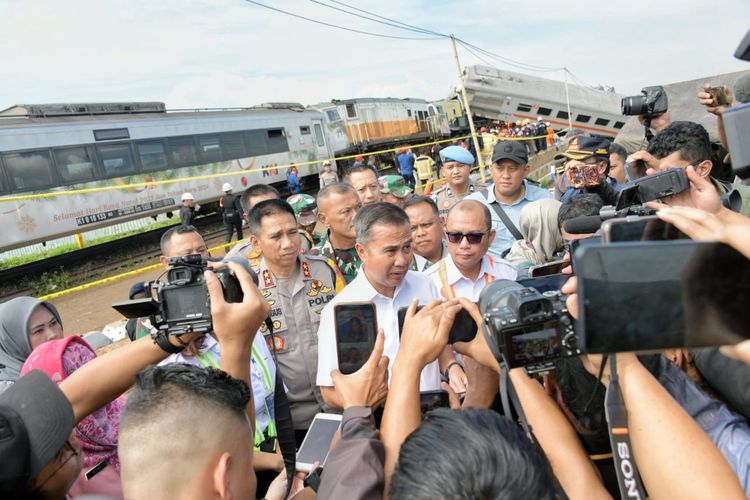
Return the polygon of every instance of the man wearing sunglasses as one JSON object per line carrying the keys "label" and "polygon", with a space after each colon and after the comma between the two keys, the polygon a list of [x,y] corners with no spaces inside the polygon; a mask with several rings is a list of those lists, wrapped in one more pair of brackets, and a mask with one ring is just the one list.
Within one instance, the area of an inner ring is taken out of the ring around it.
{"label": "man wearing sunglasses", "polygon": [[479,201],[471,200],[463,200],[453,206],[448,215],[446,223],[446,233],[449,255],[427,270],[425,274],[431,278],[443,297],[447,299],[466,298],[476,302],[485,286],[496,279],[506,279],[515,280],[517,273],[515,267],[503,259],[494,258],[486,254],[496,234],[491,225],[491,215],[489,209]]}

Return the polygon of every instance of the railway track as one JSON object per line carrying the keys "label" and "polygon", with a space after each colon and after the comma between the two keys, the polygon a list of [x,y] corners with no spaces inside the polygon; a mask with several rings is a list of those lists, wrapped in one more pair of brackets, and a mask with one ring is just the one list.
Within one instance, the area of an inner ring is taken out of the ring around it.
{"label": "railway track", "polygon": [[[159,244],[161,236],[167,228],[160,228],[154,230],[78,250],[61,255],[0,271],[0,301],[23,295],[34,295],[38,293],[30,284],[39,279],[46,273],[66,273],[71,286],[112,274],[119,270],[140,263],[152,263],[160,255]],[[211,215],[195,220],[194,224],[201,232],[207,242],[214,240],[224,234],[220,215]]]}

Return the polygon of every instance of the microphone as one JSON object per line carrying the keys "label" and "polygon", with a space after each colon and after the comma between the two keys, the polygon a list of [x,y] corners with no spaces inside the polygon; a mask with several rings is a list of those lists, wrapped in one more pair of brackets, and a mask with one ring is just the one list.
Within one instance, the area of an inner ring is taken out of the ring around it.
{"label": "microphone", "polygon": [[565,222],[563,226],[565,231],[571,234],[592,234],[599,230],[603,220],[600,216],[581,216],[573,218]]}
{"label": "microphone", "polygon": [[734,95],[736,100],[740,103],[746,103],[750,102],[750,71],[737,79],[734,85]]}

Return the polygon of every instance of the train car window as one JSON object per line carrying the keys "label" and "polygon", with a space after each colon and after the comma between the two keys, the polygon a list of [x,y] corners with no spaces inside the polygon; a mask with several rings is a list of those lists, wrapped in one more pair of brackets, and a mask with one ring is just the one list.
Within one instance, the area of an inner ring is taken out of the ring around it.
{"label": "train car window", "polygon": [[232,132],[230,133],[224,133],[220,135],[224,161],[225,160],[230,160],[243,158],[247,157],[244,139],[242,132]]}
{"label": "train car window", "polygon": [[610,120],[602,118],[597,118],[595,122],[596,125],[605,126],[606,126],[609,124]]}
{"label": "train car window", "polygon": [[131,175],[137,171],[129,144],[120,144],[97,145],[97,150],[102,162],[104,177],[117,177]]}
{"label": "train car window", "polygon": [[130,139],[128,128],[120,128],[118,129],[108,129],[94,130],[94,136],[96,141],[110,140],[121,139]]}
{"label": "train car window", "polygon": [[287,140],[284,133],[284,129],[271,129],[267,131],[267,145],[269,154],[274,153],[288,152],[289,148]]}
{"label": "train car window", "polygon": [[8,187],[6,182],[5,177],[2,159],[0,157],[0,193],[4,193],[8,191]]}
{"label": "train car window", "polygon": [[267,144],[267,134],[265,130],[253,130],[245,132],[245,138],[248,156],[254,157],[270,153]]}
{"label": "train car window", "polygon": [[44,150],[15,153],[7,153],[3,155],[5,165],[8,176],[14,190],[21,191],[27,191],[47,187],[54,184],[54,178],[52,170],[52,163],[49,151]]}
{"label": "train car window", "polygon": [[532,107],[532,105],[519,103],[517,107],[517,111],[526,112],[527,112],[531,111]]}
{"label": "train car window", "polygon": [[142,167],[144,171],[154,171],[167,169],[169,166],[168,157],[165,145],[162,141],[150,141],[146,142],[136,142],[136,150]]}
{"label": "train car window", "polygon": [[181,137],[179,138],[168,138],[168,144],[171,158],[174,165],[178,167],[192,166],[198,164],[197,156],[194,142],[192,137]]}
{"label": "train car window", "polygon": [[324,147],[325,145],[325,141],[323,132],[321,124],[317,123],[314,123],[314,127],[316,142],[318,147]]}
{"label": "train car window", "polygon": [[539,107],[537,111],[538,115],[547,116],[548,116],[552,113],[552,109],[544,107]]}
{"label": "train car window", "polygon": [[94,157],[92,148],[88,146],[56,149],[53,151],[59,175],[64,183],[86,181],[96,178],[96,163]]}
{"label": "train car window", "polygon": [[407,109],[407,116],[410,117],[412,116],[412,111],[409,109]]}
{"label": "train car window", "polygon": [[558,111],[558,112],[556,116],[558,118],[564,119],[568,119],[569,115],[567,111]]}
{"label": "train car window", "polygon": [[621,121],[616,121],[614,125],[612,126],[616,129],[621,129],[624,125],[625,123]]}
{"label": "train car window", "polygon": [[300,126],[300,131],[301,135],[310,135],[311,133],[310,127],[308,126]]}
{"label": "train car window", "polygon": [[338,110],[334,109],[335,110],[330,110],[326,111],[326,113],[327,117],[330,122],[336,122],[341,120],[341,118],[338,112]]}
{"label": "train car window", "polygon": [[356,108],[354,103],[349,103],[351,104],[346,104],[346,110],[348,119],[349,118],[357,118],[357,113]]}
{"label": "train car window", "polygon": [[587,115],[580,114],[576,116],[576,121],[579,122],[584,123],[588,123],[590,120],[592,118],[588,115]]}
{"label": "train car window", "polygon": [[199,151],[202,162],[209,163],[217,162],[222,160],[222,153],[219,135],[205,135],[198,137]]}

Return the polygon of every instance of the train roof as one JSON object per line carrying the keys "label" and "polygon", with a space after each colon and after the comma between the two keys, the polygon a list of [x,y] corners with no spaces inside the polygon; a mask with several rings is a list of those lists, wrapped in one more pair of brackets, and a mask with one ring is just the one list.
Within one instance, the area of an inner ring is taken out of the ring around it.
{"label": "train roof", "polygon": [[332,99],[331,101],[319,103],[308,106],[308,108],[317,108],[330,107],[331,105],[352,104],[379,103],[404,103],[427,104],[426,99],[406,97],[408,98],[381,97],[366,97],[362,98],[340,99]]}
{"label": "train roof", "polygon": [[225,108],[169,109],[161,102],[136,102],[132,103],[72,103],[50,104],[18,104],[0,111],[0,126],[10,126],[40,124],[71,123],[138,120],[151,119],[173,119],[203,117],[219,117],[249,115],[260,116],[277,116],[281,114],[298,114],[312,111],[297,103],[265,103],[251,107]]}

